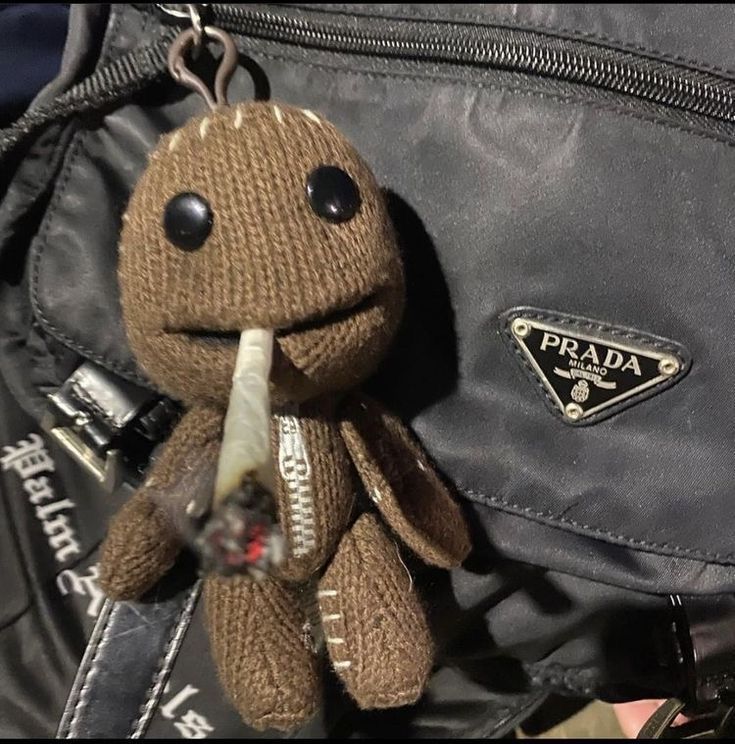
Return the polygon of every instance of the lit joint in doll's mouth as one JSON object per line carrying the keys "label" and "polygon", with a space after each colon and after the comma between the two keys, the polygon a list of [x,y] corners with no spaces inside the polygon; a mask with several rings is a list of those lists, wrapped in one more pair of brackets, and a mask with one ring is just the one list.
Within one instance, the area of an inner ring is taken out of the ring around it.
{"label": "lit joint in doll's mouth", "polygon": [[[315,316],[276,330],[276,336],[281,337],[335,325],[346,320],[352,316],[361,314],[375,306],[377,299],[377,293],[372,293],[350,306],[323,315]],[[241,330],[218,330],[184,327],[173,329],[166,329],[166,333],[185,336],[193,340],[215,345],[229,345],[236,347],[240,338]]]}

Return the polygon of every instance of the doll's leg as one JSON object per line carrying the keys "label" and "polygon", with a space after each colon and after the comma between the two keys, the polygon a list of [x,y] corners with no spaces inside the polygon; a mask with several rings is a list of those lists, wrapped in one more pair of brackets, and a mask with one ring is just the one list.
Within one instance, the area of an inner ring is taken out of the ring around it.
{"label": "doll's leg", "polygon": [[309,645],[305,616],[300,607],[296,591],[272,579],[257,581],[241,576],[228,578],[211,576],[205,581],[205,602],[211,648],[223,687],[246,723],[257,729],[275,728],[284,731],[292,730],[307,722],[315,712],[319,699],[319,677],[317,659]]}
{"label": "doll's leg", "polygon": [[333,667],[358,705],[364,709],[395,707],[415,702],[422,694],[432,667],[433,645],[422,607],[407,570],[401,561],[397,546],[389,537],[374,515],[362,515],[342,541],[334,558],[319,584],[319,604],[328,649]]}

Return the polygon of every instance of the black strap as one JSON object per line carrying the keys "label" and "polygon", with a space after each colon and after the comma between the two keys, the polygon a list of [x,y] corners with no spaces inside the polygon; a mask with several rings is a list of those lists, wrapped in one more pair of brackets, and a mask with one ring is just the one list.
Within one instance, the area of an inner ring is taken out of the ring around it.
{"label": "black strap", "polygon": [[664,702],[652,715],[644,725],[636,738],[641,739],[732,739],[735,732],[735,707],[722,705],[707,714],[695,717],[682,723],[675,725],[676,720],[680,713],[686,713],[685,703],[675,697]]}
{"label": "black strap", "polygon": [[650,717],[637,736],[638,739],[653,739],[666,738],[669,733],[674,721],[685,707],[685,703],[678,699],[673,698],[664,702]]}
{"label": "black strap", "polygon": [[685,680],[683,695],[691,709],[707,710],[719,704],[725,695],[732,696],[735,691],[735,646],[732,641],[735,630],[735,595],[731,594],[716,595],[674,595],[670,597],[674,613],[674,623]]}
{"label": "black strap", "polygon": [[8,128],[0,131],[0,162],[18,146],[46,125],[65,120],[73,116],[119,102],[167,74],[167,52],[175,32],[167,29],[159,40],[150,45],[138,48],[98,70],[49,104],[29,111]]}
{"label": "black strap", "polygon": [[[684,678],[681,698],[672,698],[663,703],[651,716],[639,733],[638,738],[694,739],[699,738],[729,738],[735,731],[735,708],[732,703],[735,690],[735,654],[733,650],[732,637],[735,626],[735,596],[729,594],[716,596],[698,595],[687,596],[671,595],[675,634]],[[675,720],[682,711],[692,717],[684,723],[674,725]]]}
{"label": "black strap", "polygon": [[56,738],[142,738],[156,709],[194,611],[201,587],[198,582],[186,590],[179,590],[167,599],[139,603],[106,601],[99,615],[65,707]]}

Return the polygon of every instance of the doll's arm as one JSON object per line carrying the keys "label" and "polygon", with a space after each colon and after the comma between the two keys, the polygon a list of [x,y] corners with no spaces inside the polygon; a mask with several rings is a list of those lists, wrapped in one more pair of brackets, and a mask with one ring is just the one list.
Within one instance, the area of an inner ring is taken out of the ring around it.
{"label": "doll's arm", "polygon": [[198,408],[187,412],[178,424],[151,468],[144,483],[111,521],[102,549],[100,569],[100,583],[107,595],[114,599],[133,599],[139,597],[154,585],[173,565],[183,544],[181,528],[185,514],[186,505],[199,489],[207,486],[208,481],[212,481],[221,434],[222,414],[214,409]]}
{"label": "doll's arm", "polygon": [[340,413],[341,432],[349,452],[368,494],[389,526],[424,562],[444,568],[460,565],[471,548],[469,534],[462,513],[425,454],[399,419],[369,397],[355,394],[345,401]]}

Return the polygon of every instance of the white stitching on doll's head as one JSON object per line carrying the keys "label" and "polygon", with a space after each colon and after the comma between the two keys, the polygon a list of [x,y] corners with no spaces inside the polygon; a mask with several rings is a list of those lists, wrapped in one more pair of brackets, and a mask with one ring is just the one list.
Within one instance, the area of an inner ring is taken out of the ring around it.
{"label": "white stitching on doll's head", "polygon": [[306,109],[302,109],[302,113],[306,116],[306,118],[320,125],[323,124],[321,120],[313,111]]}
{"label": "white stitching on doll's head", "polygon": [[168,144],[168,148],[169,152],[173,151],[176,147],[180,139],[182,134],[181,130],[177,130],[173,135],[170,140]]}

